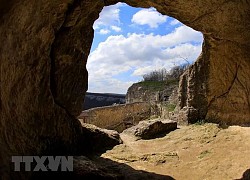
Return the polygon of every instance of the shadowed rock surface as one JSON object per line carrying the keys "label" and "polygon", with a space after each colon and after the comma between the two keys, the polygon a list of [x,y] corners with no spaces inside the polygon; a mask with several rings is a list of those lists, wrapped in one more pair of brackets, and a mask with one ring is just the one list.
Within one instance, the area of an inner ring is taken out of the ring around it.
{"label": "shadowed rock surface", "polygon": [[[71,154],[82,154],[90,148],[86,145],[92,142],[88,129],[81,127],[80,122],[75,118],[81,113],[82,103],[87,87],[87,78],[86,63],[93,38],[93,30],[92,26],[104,6],[116,3],[116,0],[108,0],[104,1],[92,0],[83,1],[79,0],[45,0],[41,1],[33,0],[0,0],[0,40],[3,44],[0,49],[1,69],[1,101],[0,108],[1,112],[0,131],[0,173],[2,179],[9,179],[11,175],[13,179],[28,179],[27,174],[12,175],[10,159],[12,155],[30,155],[55,154],[59,152],[64,155]],[[123,0],[130,5],[137,7],[155,7],[159,12],[173,17],[204,34],[204,40],[202,53],[197,61],[183,77],[180,90],[180,109],[187,106],[195,109],[195,119],[188,119],[189,123],[201,118],[205,118],[211,121],[229,124],[250,124],[250,118],[250,50],[250,22],[250,8],[249,1],[207,0],[202,1],[196,0],[187,1],[183,0],[172,1],[168,0],[145,0],[141,1],[129,0]]]}
{"label": "shadowed rock surface", "polygon": [[238,179],[241,180],[249,180],[250,178],[250,169],[248,169],[243,173],[242,178]]}
{"label": "shadowed rock surface", "polygon": [[87,129],[89,131],[83,135],[87,135],[88,132],[88,138],[91,139],[90,143],[88,144],[88,148],[87,148],[89,153],[104,152],[108,149],[109,149],[121,143],[122,143],[122,141],[118,132],[113,130],[102,129],[97,127],[97,126],[91,124],[81,123],[83,127]]}
{"label": "shadowed rock surface", "polygon": [[61,178],[74,179],[78,180],[87,179],[91,180],[94,179],[120,180],[136,180],[143,179],[166,180],[175,180],[171,176],[152,173],[140,170],[136,170],[125,164],[121,163],[115,162],[111,160],[99,157],[90,157],[90,158],[83,156],[76,156],[78,157],[74,157],[74,171],[72,172],[51,172],[45,173],[47,172],[34,173],[32,179],[37,180],[37,179],[42,180],[48,178],[52,178],[56,179]]}

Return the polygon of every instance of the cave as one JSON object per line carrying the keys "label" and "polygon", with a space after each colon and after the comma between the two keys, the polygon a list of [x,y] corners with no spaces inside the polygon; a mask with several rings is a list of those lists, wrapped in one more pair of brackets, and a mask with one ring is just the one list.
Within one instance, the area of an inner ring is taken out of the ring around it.
{"label": "cave", "polygon": [[2,179],[16,178],[20,175],[11,174],[11,156],[18,155],[66,154],[79,155],[94,151],[93,147],[95,143],[100,143],[102,138],[82,127],[76,118],[81,111],[83,98],[86,91],[88,74],[86,68],[86,64],[93,38],[93,31],[92,26],[104,6],[112,5],[118,2],[124,2],[133,7],[155,8],[161,13],[175,18],[190,27],[203,33],[204,38],[202,53],[194,64],[182,77],[179,90],[180,96],[179,108],[181,112],[184,107],[188,109],[188,121],[192,123],[199,119],[206,119],[207,121],[230,125],[250,125],[250,54],[249,50],[250,38],[250,6],[247,0],[238,2],[221,0],[217,1],[205,1],[193,0],[187,1],[179,0],[175,1],[165,0],[151,1],[153,0],[142,1],[126,0],[122,1],[110,0],[101,1],[97,0],[88,1],[74,0],[38,1],[32,0],[0,0],[0,40],[2,44],[0,49],[1,65],[1,89],[0,168]]}

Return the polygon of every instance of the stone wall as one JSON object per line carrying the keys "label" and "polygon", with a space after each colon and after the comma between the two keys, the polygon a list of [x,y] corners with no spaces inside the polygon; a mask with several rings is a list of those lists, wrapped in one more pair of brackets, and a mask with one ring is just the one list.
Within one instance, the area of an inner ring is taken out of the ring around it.
{"label": "stone wall", "polygon": [[139,121],[148,119],[151,115],[159,115],[159,113],[157,114],[157,106],[152,105],[146,102],[141,102],[136,103],[133,103],[121,105],[116,105],[103,107],[93,108],[82,112],[80,116],[78,117],[82,123],[83,122],[93,124],[99,127],[108,129],[117,130],[118,132],[122,132],[125,129],[132,126],[132,125],[136,125]]}

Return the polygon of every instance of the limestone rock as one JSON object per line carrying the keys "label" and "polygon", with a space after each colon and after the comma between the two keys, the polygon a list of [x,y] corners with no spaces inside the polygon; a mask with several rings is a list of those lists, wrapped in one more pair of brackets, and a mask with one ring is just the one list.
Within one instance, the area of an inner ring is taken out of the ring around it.
{"label": "limestone rock", "polygon": [[138,125],[134,126],[123,131],[124,134],[134,135],[135,136],[139,139],[152,139],[160,135],[168,133],[173,130],[177,129],[177,122],[169,120],[165,120],[155,119],[157,120],[140,121]]}
{"label": "limestone rock", "polygon": [[84,128],[86,128],[86,131],[82,134],[85,136],[90,140],[88,144],[88,149],[89,153],[94,152],[92,153],[100,152],[104,152],[108,149],[112,148],[112,147],[121,143],[122,143],[122,141],[118,132],[114,130],[101,129],[94,125],[85,123],[81,123]]}
{"label": "limestone rock", "polygon": [[153,85],[147,84],[149,82],[143,82],[135,83],[131,86],[128,89],[126,95],[126,103],[141,102],[149,102],[153,103],[158,102],[168,101],[173,92],[178,86],[178,80],[174,83],[169,85],[165,83],[167,82],[154,82],[158,84],[151,83]]}
{"label": "limestone rock", "polygon": [[205,119],[201,119],[197,110],[198,109],[196,109],[192,107],[191,107],[186,106],[181,109],[182,110],[177,110],[177,113],[176,111],[171,113],[170,115],[170,119],[176,121],[178,121],[178,124],[181,125],[186,125],[190,123],[194,123],[200,120],[204,120]]}

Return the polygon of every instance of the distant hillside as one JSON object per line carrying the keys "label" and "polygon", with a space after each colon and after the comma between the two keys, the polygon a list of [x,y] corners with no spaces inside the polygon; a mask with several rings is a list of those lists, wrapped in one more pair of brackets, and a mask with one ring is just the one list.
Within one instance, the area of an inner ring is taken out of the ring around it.
{"label": "distant hillside", "polygon": [[108,106],[115,104],[113,103],[120,104],[124,104],[125,102],[125,94],[121,94],[103,93],[95,93],[87,92],[85,96],[84,104],[83,106],[84,110],[85,110],[97,107]]}

